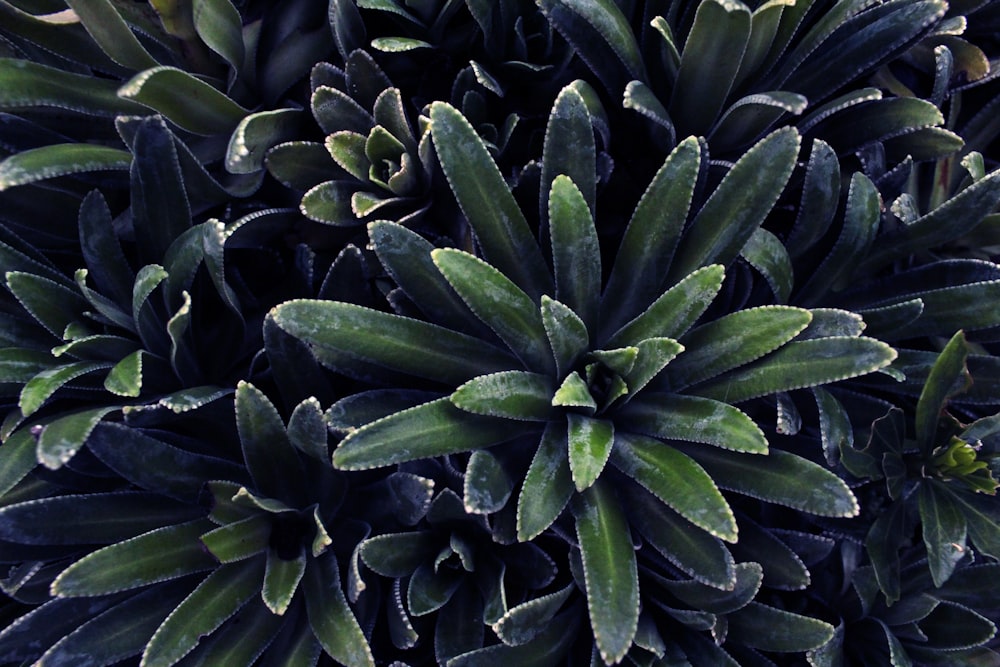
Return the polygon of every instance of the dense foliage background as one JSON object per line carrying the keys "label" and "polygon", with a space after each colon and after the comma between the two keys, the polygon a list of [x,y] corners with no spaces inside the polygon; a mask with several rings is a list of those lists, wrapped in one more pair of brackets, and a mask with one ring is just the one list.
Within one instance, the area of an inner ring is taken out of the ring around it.
{"label": "dense foliage background", "polygon": [[0,0],[0,554],[0,663],[9,665],[536,666],[1000,665],[1000,506],[996,496],[1000,454],[1000,3],[996,0],[502,0]]}

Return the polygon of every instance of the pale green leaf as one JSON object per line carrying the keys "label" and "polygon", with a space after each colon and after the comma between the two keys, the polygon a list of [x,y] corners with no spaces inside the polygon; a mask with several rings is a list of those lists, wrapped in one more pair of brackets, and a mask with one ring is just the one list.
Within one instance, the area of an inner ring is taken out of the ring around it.
{"label": "pale green leaf", "polygon": [[600,299],[601,264],[600,249],[591,210],[586,199],[575,183],[568,176],[558,175],[552,182],[548,200],[548,214],[551,237],[553,262],[556,284],[556,298],[571,309],[592,329],[596,324]]}
{"label": "pale green leaf", "polygon": [[752,419],[739,409],[721,401],[692,396],[656,393],[649,393],[633,400],[619,414],[621,420],[632,431],[659,438],[709,444],[729,450],[754,454],[767,454],[768,442],[764,434]]}
{"label": "pale green leaf", "polygon": [[487,450],[477,450],[471,454],[466,469],[464,479],[464,496],[463,501],[467,512],[478,514],[491,514],[500,511],[506,504],[513,490],[513,482],[500,461]]}
{"label": "pale green leaf", "polygon": [[531,421],[547,421],[552,414],[552,399],[556,389],[548,376],[520,371],[508,371],[476,377],[461,385],[450,397],[451,402],[457,407],[465,411],[477,414]]}
{"label": "pale green leaf", "polygon": [[569,307],[543,294],[540,309],[543,324],[555,362],[557,376],[564,376],[572,369],[582,353],[588,349],[590,340],[586,324]]}
{"label": "pale green leaf", "polygon": [[268,549],[264,577],[261,592],[263,600],[266,606],[272,613],[280,616],[285,614],[298,588],[299,583],[304,574],[307,560],[306,552],[302,551],[295,559],[282,558],[275,549]]}
{"label": "pale green leaf", "polygon": [[573,493],[574,486],[568,461],[567,438],[567,428],[565,423],[552,421],[547,425],[527,472],[518,498],[517,519],[517,529],[518,539],[523,542],[534,539],[553,523],[562,512]]}
{"label": "pale green leaf", "polygon": [[0,161],[0,191],[17,186],[57,177],[94,171],[117,170],[127,170],[132,162],[132,155],[126,151],[106,146],[82,143],[69,143],[65,144],[55,144],[27,150],[11,155]]}
{"label": "pale green leaf", "polygon": [[577,490],[581,492],[593,485],[601,474],[611,453],[614,442],[614,426],[612,422],[569,412],[565,414],[568,426],[568,461],[573,480]]}

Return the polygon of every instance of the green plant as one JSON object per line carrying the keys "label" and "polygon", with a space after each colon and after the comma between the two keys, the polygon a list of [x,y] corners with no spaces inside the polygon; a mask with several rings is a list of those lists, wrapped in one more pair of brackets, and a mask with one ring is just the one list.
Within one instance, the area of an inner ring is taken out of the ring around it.
{"label": "green plant", "polygon": [[0,0],[0,665],[480,667],[493,665],[691,667],[998,665],[1000,310],[996,1],[707,0]]}

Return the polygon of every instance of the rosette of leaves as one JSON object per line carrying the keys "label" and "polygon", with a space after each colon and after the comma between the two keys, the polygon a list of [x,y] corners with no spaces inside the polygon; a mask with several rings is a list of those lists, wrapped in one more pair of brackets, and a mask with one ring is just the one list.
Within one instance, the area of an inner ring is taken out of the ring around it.
{"label": "rosette of leaves", "polygon": [[899,600],[889,605],[880,590],[874,568],[865,565],[852,570],[850,582],[837,604],[841,619],[835,634],[826,645],[807,654],[812,666],[887,664],[893,667],[994,664],[1000,658],[994,649],[996,636],[995,611],[997,565],[993,563],[969,564],[958,568],[948,580],[940,586],[933,584],[924,563],[916,562],[904,566]]}
{"label": "rosette of leaves", "polygon": [[870,439],[864,448],[842,447],[841,463],[857,478],[884,483],[888,500],[871,525],[865,544],[879,587],[890,605],[902,596],[901,557],[905,545],[914,542],[918,526],[926,551],[927,565],[934,586],[939,587],[946,583],[959,563],[977,552],[996,559],[1000,554],[1000,523],[997,519],[995,497],[999,484],[993,474],[997,468],[1000,416],[994,415],[965,423],[948,411],[949,399],[967,389],[971,379],[967,368],[968,346],[961,331],[951,339],[934,362],[910,422],[902,410],[896,407],[871,425]]}
{"label": "rosette of leaves", "polygon": [[[882,342],[859,336],[826,336],[813,311],[768,305],[703,317],[724,287],[726,269],[768,214],[792,171],[800,137],[791,129],[773,133],[747,152],[712,193],[697,192],[704,147],[692,137],[672,152],[639,202],[603,290],[599,246],[594,225],[595,158],[590,114],[578,92],[568,86],[556,101],[549,133],[573,133],[574,141],[548,140],[542,168],[552,252],[550,265],[480,138],[455,109],[441,102],[431,105],[432,134],[436,153],[483,257],[450,248],[437,249],[399,225],[380,221],[369,228],[376,254],[407,298],[406,317],[344,303],[301,300],[281,304],[272,315],[278,326],[310,345],[321,362],[339,371],[391,387],[351,396],[335,404],[328,416],[334,426],[351,430],[332,456],[337,468],[365,469],[487,448],[510,478],[511,502],[481,511],[514,517],[513,537],[525,542],[566,521],[580,544],[591,624],[602,659],[610,664],[623,658],[637,633],[639,590],[631,530],[644,531],[628,499],[629,489],[647,489],[681,542],[736,542],[738,525],[720,488],[815,514],[849,516],[858,512],[854,498],[840,479],[820,466],[789,452],[770,448],[762,431],[736,403],[869,373],[890,363],[896,353]],[[724,589],[733,586],[732,571],[720,577],[670,549],[668,556],[689,575]],[[481,492],[475,483],[466,486],[464,502],[474,512]]]}
{"label": "rosette of leaves", "polygon": [[229,283],[225,265],[226,229],[218,219],[193,225],[187,202],[182,171],[169,133],[162,120],[151,118],[133,123],[131,178],[133,182],[129,242],[124,242],[103,196],[95,191],[86,196],[80,208],[78,227],[82,266],[71,279],[47,256],[9,231],[3,231],[2,261],[7,295],[4,308],[2,379],[5,397],[16,400],[16,407],[5,415],[2,432],[6,442],[0,454],[6,462],[4,491],[40,462],[55,469],[72,459],[98,421],[122,411],[133,420],[163,409],[178,413],[198,408],[230,392],[230,379],[247,365],[260,344],[243,317],[250,315]]}
{"label": "rosette of leaves", "polygon": [[707,136],[716,154],[736,156],[767,132],[781,125],[795,125],[806,138],[822,137],[844,155],[875,139],[890,141],[900,154],[926,160],[947,154],[961,146],[960,138],[939,126],[945,121],[934,104],[918,99],[883,98],[882,92],[866,83],[866,77],[884,63],[899,56],[938,25],[948,6],[942,2],[890,2],[875,7],[858,2],[843,2],[819,12],[812,1],[762,3],[753,9],[739,1],[711,0],[671,4],[668,8],[649,2],[642,11],[610,1],[547,0],[540,5],[552,23],[572,45],[612,96],[621,96],[624,105],[647,119],[652,137],[666,150],[672,148],[677,138],[692,134]]}
{"label": "rosette of leaves", "polygon": [[129,170],[128,138],[116,136],[114,117],[159,114],[170,121],[185,170],[205,181],[209,206],[254,193],[262,181],[264,151],[274,145],[298,135],[306,118],[300,106],[284,101],[285,94],[334,46],[325,14],[307,1],[259,9],[250,23],[230,0],[202,0],[119,2],[112,0],[70,0],[66,4],[46,3],[31,13],[21,7],[25,3],[2,2],[0,28],[11,57],[0,59],[0,106],[16,126],[7,131],[0,171],[0,189],[27,186],[15,195],[3,194],[4,199],[20,202],[42,198],[52,187],[40,182],[60,176],[81,175]]}
{"label": "rosette of leaves", "polygon": [[358,225],[377,216],[390,216],[407,225],[419,219],[429,207],[431,156],[425,121],[418,119],[418,127],[414,127],[400,90],[394,87],[370,55],[356,49],[348,57],[343,69],[322,62],[312,72],[312,111],[316,121],[327,136],[324,144],[297,141],[277,145],[267,155],[268,169],[275,178],[294,189],[306,190],[300,206],[303,215],[317,222],[343,226]]}

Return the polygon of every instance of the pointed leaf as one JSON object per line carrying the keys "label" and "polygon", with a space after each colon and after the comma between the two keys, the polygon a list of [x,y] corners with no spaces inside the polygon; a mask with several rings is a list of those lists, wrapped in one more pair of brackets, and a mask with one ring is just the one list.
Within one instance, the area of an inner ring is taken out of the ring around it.
{"label": "pointed leaf", "polygon": [[548,200],[548,210],[556,288],[556,298],[575,312],[591,329],[595,326],[598,314],[600,295],[601,266],[600,249],[591,210],[582,192],[568,176],[560,175],[553,180]]}
{"label": "pointed leaf", "polygon": [[671,338],[651,338],[640,342],[637,347],[639,351],[635,364],[624,378],[630,393],[626,400],[630,400],[652,380],[679,354],[684,351],[684,346]]}
{"label": "pointed leaf", "polygon": [[50,469],[56,469],[69,461],[89,439],[91,434],[104,417],[120,408],[113,406],[88,409],[62,415],[45,425],[37,441],[37,461]]}
{"label": "pointed leaf", "polygon": [[9,436],[0,448],[0,496],[4,496],[28,475],[37,465],[36,451],[37,447],[35,438],[31,434],[30,429],[22,429]]}
{"label": "pointed leaf", "polygon": [[95,551],[66,568],[52,583],[52,593],[61,597],[94,597],[136,588],[181,577],[188,574],[216,568],[218,562],[205,551],[199,539],[200,535],[211,528],[212,524],[203,518],[191,522],[164,527]]}
{"label": "pointed leaf", "polygon": [[785,246],[775,235],[762,228],[758,228],[746,243],[741,251],[741,257],[757,270],[765,279],[779,304],[787,302],[794,284],[793,271],[791,259]]}
{"label": "pointed leaf", "polygon": [[230,0],[194,0],[192,10],[192,19],[196,32],[203,42],[216,53],[223,57],[233,70],[241,70],[244,63],[245,51],[243,31],[243,22],[239,12]]}
{"label": "pointed leaf", "polygon": [[430,457],[485,448],[515,437],[531,427],[530,423],[520,428],[519,423],[465,412],[454,406],[446,397],[414,407],[373,422],[351,433],[341,443],[333,454],[334,465],[341,470],[361,470]]}
{"label": "pointed leaf", "polygon": [[301,480],[306,476],[301,461],[289,440],[279,413],[264,394],[251,384],[241,381],[237,386],[235,401],[236,419],[245,461],[257,489],[265,495],[292,502],[302,497]]}
{"label": "pointed leaf", "polygon": [[756,602],[752,602],[745,607],[729,615],[729,636],[731,641],[737,641],[762,650],[778,652],[799,652],[817,648],[823,645],[833,637],[834,627],[820,620],[767,606]]}
{"label": "pointed leaf", "polygon": [[573,493],[574,487],[568,460],[566,424],[551,420],[547,425],[527,472],[519,495],[517,513],[517,528],[518,540],[525,542],[534,539],[553,523],[562,512]]}
{"label": "pointed leaf", "polygon": [[134,101],[152,109],[182,129],[200,135],[220,134],[232,132],[243,118],[251,113],[207,83],[180,69],[167,66],[161,66],[148,69],[136,75],[119,89],[118,95],[124,99]]}
{"label": "pointed leaf", "polygon": [[857,515],[859,511],[858,502],[846,484],[832,472],[799,456],[779,450],[771,449],[767,456],[750,456],[714,448],[686,448],[686,452],[702,465],[719,487],[766,501],[790,507],[819,516],[848,517]]}
{"label": "pointed leaf", "polygon": [[950,340],[936,360],[926,381],[917,404],[915,418],[916,437],[921,450],[925,456],[929,455],[934,445],[939,423],[948,400],[956,391],[957,384],[960,392],[971,380],[965,363],[969,352],[963,331],[958,331]]}
{"label": "pointed leaf", "polygon": [[703,443],[734,451],[756,454],[767,454],[768,442],[764,434],[752,419],[735,407],[719,401],[692,396],[650,393],[634,400],[618,414],[630,430],[663,439]]}
{"label": "pointed leaf", "polygon": [[[228,172],[235,174],[247,174],[263,170],[267,153],[272,147],[300,137],[300,130],[303,123],[303,112],[299,109],[277,109],[249,114],[239,122],[231,136],[226,155],[225,165]],[[208,3],[217,4],[225,3],[231,5],[228,0],[199,0],[204,4]]]}
{"label": "pointed leaf", "polygon": [[574,506],[577,538],[580,544],[591,624],[597,646],[606,663],[611,664],[620,661],[630,648],[637,629],[639,610],[639,591],[637,567],[626,516],[612,488],[598,482],[581,494]]}
{"label": "pointed leaf", "polygon": [[86,374],[109,368],[111,363],[76,362],[71,364],[60,366],[40,372],[25,384],[20,395],[19,406],[23,415],[27,417],[34,413],[63,386]]}
{"label": "pointed leaf", "polygon": [[174,610],[158,628],[146,646],[142,658],[141,667],[170,667],[194,649],[202,638],[211,634],[230,618],[259,591],[264,563],[262,557],[222,566],[213,572],[187,597]]}
{"label": "pointed leaf", "polygon": [[[680,143],[669,155],[648,186],[633,214],[620,247],[604,293],[601,314],[603,338],[634,318],[638,318],[663,291],[664,273],[671,259],[685,224],[701,164],[701,148],[696,138],[692,137]],[[677,338],[682,330],[635,336],[640,339],[658,335]],[[721,273],[713,275],[713,279],[702,273],[701,281],[717,280],[721,288]],[[615,343],[636,342],[614,336]]]}
{"label": "pointed leaf", "polygon": [[945,583],[954,571],[957,564],[966,554],[966,521],[960,507],[952,501],[950,495],[939,490],[936,482],[929,480],[920,485],[918,493],[918,502],[924,542],[927,548],[930,572],[935,586],[940,587]]}
{"label": "pointed leaf", "polygon": [[50,145],[30,149],[11,155],[0,161],[0,191],[14,187],[62,176],[95,171],[116,170],[127,170],[132,162],[132,155],[126,151],[106,146],[82,143],[67,143]]}
{"label": "pointed leaf", "polygon": [[287,559],[280,557],[274,548],[268,550],[262,589],[262,598],[266,606],[272,613],[280,616],[285,614],[295,594],[306,567],[306,552],[301,552],[295,559]]}
{"label": "pointed leaf", "polygon": [[732,262],[768,214],[787,182],[795,165],[801,138],[794,129],[786,127],[771,133],[748,150],[730,170],[694,219],[678,248],[675,262],[670,266],[669,279],[678,280],[695,270],[710,263],[728,264]]}
{"label": "pointed leaf", "polygon": [[544,142],[541,175],[542,215],[547,214],[546,208],[552,205],[550,196],[547,205],[545,197],[549,193],[556,178],[561,175],[567,176],[580,191],[592,215],[596,205],[596,148],[591,115],[581,92],[571,84],[561,89],[554,102],[547,123]]}
{"label": "pointed leaf", "polygon": [[514,664],[524,667],[544,667],[554,664],[561,664],[576,639],[579,615],[574,608],[553,618],[540,633],[527,643],[516,646],[498,644],[466,653],[453,658],[447,663],[451,667],[505,667]]}
{"label": "pointed leaf", "polygon": [[667,444],[641,436],[619,433],[612,454],[612,462],[617,468],[653,493],[677,513],[714,536],[730,542],[736,542],[737,528],[735,518],[727,503],[711,478],[700,465],[686,455]]}
{"label": "pointed leaf", "polygon": [[527,643],[545,629],[550,621],[569,598],[575,588],[572,584],[562,589],[547,595],[527,601],[508,610],[500,620],[493,624],[493,629],[505,644],[515,646]]}
{"label": "pointed leaf", "polygon": [[6,276],[6,284],[17,300],[36,320],[57,337],[62,339],[67,326],[78,319],[87,307],[87,302],[77,293],[51,280],[30,273],[8,272]]}
{"label": "pointed leaf", "polygon": [[367,566],[384,577],[399,578],[410,576],[422,564],[433,557],[440,548],[440,540],[430,531],[415,531],[403,533],[390,533],[368,538],[361,544],[360,555]]}
{"label": "pointed leaf", "polygon": [[461,385],[450,397],[451,402],[457,407],[465,411],[477,414],[531,421],[547,421],[552,414],[552,399],[555,389],[551,381],[547,376],[519,371],[507,371],[476,377]]}
{"label": "pointed leaf", "polygon": [[513,483],[500,461],[487,450],[477,450],[471,454],[465,471],[464,488],[464,504],[467,512],[478,514],[492,514],[503,509],[512,492]]}
{"label": "pointed leaf", "polygon": [[314,633],[327,653],[337,661],[349,667],[374,667],[374,660],[368,643],[344,595],[338,566],[334,554],[328,553],[322,557],[311,561],[304,576],[303,584],[309,621]]}
{"label": "pointed leaf", "polygon": [[[96,77],[90,74],[76,74],[21,58],[0,58],[0,108],[7,110],[42,107],[51,107],[99,116],[113,117],[119,114],[139,114],[145,111],[141,106],[118,97],[116,93],[118,85],[115,81]],[[83,34],[84,38],[90,40],[89,35]]]}
{"label": "pointed leaf", "polygon": [[586,324],[567,306],[543,294],[540,309],[543,324],[555,362],[557,375],[561,377],[567,375],[582,353],[588,349],[590,340]]}
{"label": "pointed leaf", "polygon": [[522,212],[482,141],[468,122],[456,109],[443,102],[436,102],[431,105],[432,136],[439,161],[462,210],[475,233],[485,259],[533,299],[537,299],[544,293],[551,293],[552,281],[540,249],[532,236]]}
{"label": "pointed leaf", "polygon": [[273,319],[284,331],[313,346],[330,348],[390,369],[456,385],[477,376],[513,368],[518,364],[513,357],[489,344],[465,335],[427,323],[345,303],[324,301],[292,300],[279,305],[272,313]]}
{"label": "pointed leaf", "polygon": [[79,227],[80,247],[89,271],[101,293],[106,295],[121,307],[126,307],[130,300],[135,275],[127,262],[113,228],[111,213],[101,193],[96,190],[88,194],[81,203],[79,215]]}
{"label": "pointed leaf", "polygon": [[614,442],[614,427],[612,422],[593,418],[571,412],[566,414],[568,429],[568,460],[571,472],[577,491],[581,492],[593,485],[600,475],[610,455]]}
{"label": "pointed leaf", "polygon": [[119,12],[110,0],[67,0],[68,6],[77,16],[84,27],[94,40],[109,57],[117,63],[131,70],[142,70],[155,67],[159,64],[141,44]]}
{"label": "pointed leaf", "polygon": [[428,563],[420,566],[411,577],[407,591],[407,602],[410,613],[415,616],[423,616],[439,610],[449,602],[462,583],[461,575],[448,568],[435,569],[435,563]]}
{"label": "pointed leaf", "polygon": [[699,387],[696,392],[702,396],[735,403],[757,397],[794,389],[821,385],[867,374],[889,365],[897,356],[896,351],[881,341],[864,337],[832,337],[815,340],[794,341],[759,361]]}
{"label": "pointed leaf", "polygon": [[231,563],[247,559],[265,552],[268,548],[275,522],[268,513],[260,512],[250,515],[246,518],[229,523],[204,533],[201,537],[201,541],[206,549],[221,563]]}
{"label": "pointed leaf", "polygon": [[432,252],[434,263],[452,286],[478,318],[488,325],[510,349],[529,369],[544,372],[553,371],[553,361],[537,303],[506,276],[492,266],[468,253],[453,249],[437,249]]}
{"label": "pointed leaf", "polygon": [[763,569],[763,585],[781,590],[804,590],[811,582],[810,572],[797,554],[769,530],[761,526],[745,516],[741,516],[739,522],[740,532],[739,541],[733,548],[734,555],[742,561],[760,563]]}

